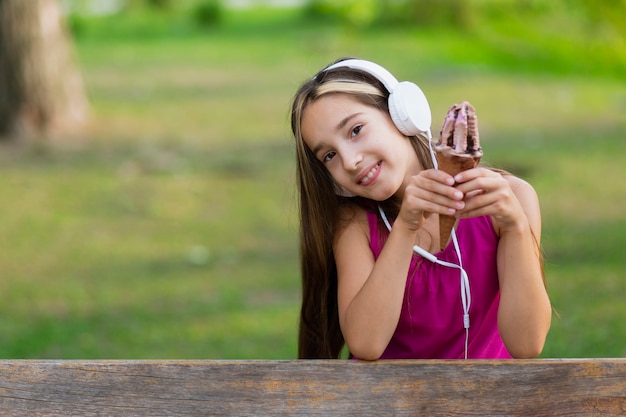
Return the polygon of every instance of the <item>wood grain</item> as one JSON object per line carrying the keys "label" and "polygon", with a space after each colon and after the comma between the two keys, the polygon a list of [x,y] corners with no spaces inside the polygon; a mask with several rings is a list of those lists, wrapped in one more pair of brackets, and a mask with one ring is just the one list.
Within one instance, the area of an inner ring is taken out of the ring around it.
{"label": "wood grain", "polygon": [[626,359],[546,359],[542,360],[475,361],[389,361],[367,362],[339,360],[305,361],[62,361],[12,360],[0,361],[0,415],[57,416],[79,416],[262,415],[478,415],[505,415],[528,416],[557,415],[626,415]]}

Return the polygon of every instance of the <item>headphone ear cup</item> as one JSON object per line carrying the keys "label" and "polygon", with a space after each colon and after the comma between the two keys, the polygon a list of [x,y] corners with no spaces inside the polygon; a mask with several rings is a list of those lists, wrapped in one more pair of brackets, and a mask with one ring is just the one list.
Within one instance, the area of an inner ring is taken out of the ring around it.
{"label": "headphone ear cup", "polygon": [[425,132],[430,129],[431,121],[431,112],[425,95],[417,85],[411,82],[404,81],[397,84],[390,94],[388,103],[390,116],[397,128],[406,136],[414,136],[421,132]]}
{"label": "headphone ear cup", "polygon": [[393,92],[389,98],[388,106],[390,115],[392,120],[394,124],[400,132],[406,136],[413,136],[418,132],[414,132],[409,126],[405,126],[404,120],[405,120],[404,114],[406,113],[404,108],[402,107],[402,103],[398,103],[393,99],[394,97]]}

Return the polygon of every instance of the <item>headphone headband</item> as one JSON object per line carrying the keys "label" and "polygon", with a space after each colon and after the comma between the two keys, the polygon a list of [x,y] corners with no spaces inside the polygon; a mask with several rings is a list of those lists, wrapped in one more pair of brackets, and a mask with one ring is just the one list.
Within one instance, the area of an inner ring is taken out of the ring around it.
{"label": "headphone headband", "polygon": [[325,72],[337,68],[346,67],[363,71],[369,73],[380,81],[384,85],[388,92],[392,92],[399,82],[390,72],[383,67],[373,62],[357,59],[348,59],[336,63],[329,66],[322,71]]}
{"label": "headphone headband", "polygon": [[348,59],[331,65],[321,71],[324,72],[338,68],[350,68],[363,71],[377,78],[385,87],[389,93],[388,105],[390,114],[393,121],[396,126],[404,135],[412,136],[422,133],[427,133],[430,139],[431,113],[430,108],[427,100],[423,92],[416,84],[406,81],[400,82],[387,70],[378,64],[368,61],[357,59]]}

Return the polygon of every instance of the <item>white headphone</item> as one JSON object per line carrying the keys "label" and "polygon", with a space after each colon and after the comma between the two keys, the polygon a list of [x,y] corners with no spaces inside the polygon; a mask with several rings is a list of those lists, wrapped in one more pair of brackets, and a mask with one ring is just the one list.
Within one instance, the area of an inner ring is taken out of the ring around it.
{"label": "white headphone", "polygon": [[413,136],[419,133],[429,132],[431,124],[431,111],[427,100],[421,89],[414,83],[407,81],[399,82],[391,73],[381,66],[373,62],[357,59],[348,59],[331,65],[324,69],[323,72],[338,68],[346,67],[363,71],[375,77],[383,84],[390,94],[388,101],[389,112],[394,123],[400,132],[408,136]]}
{"label": "white headphone", "polygon": [[[388,101],[389,112],[394,123],[398,130],[407,136],[413,136],[423,132],[427,134],[431,156],[435,168],[439,168],[432,145],[432,138],[430,129],[432,120],[429,104],[423,92],[416,84],[407,81],[399,82],[391,73],[381,66],[373,62],[357,59],[348,59],[328,66],[322,72],[345,67],[363,71],[375,77],[383,84],[390,94]],[[471,303],[471,293],[468,275],[462,265],[460,248],[453,227],[451,235],[458,259],[459,265],[445,261],[439,260],[436,256],[416,245],[412,248],[415,252],[431,262],[450,268],[460,269],[460,292],[463,311],[463,325],[465,332],[464,357],[468,358],[468,350],[470,319],[469,310]],[[388,230],[391,231],[391,226],[381,206],[378,205],[379,212]],[[340,195],[350,196],[345,194]]]}

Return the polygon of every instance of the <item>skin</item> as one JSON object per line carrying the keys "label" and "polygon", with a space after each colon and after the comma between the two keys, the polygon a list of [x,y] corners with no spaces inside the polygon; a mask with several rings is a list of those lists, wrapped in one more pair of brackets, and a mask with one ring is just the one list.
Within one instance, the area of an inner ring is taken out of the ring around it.
{"label": "skin", "polygon": [[306,144],[326,167],[336,182],[355,195],[379,201],[395,196],[402,200],[401,208],[388,239],[377,261],[369,248],[369,232],[365,212],[356,208],[345,209],[342,222],[334,241],[334,253],[338,274],[338,304],[341,329],[350,351],[359,358],[374,360],[381,356],[392,337],[400,316],[407,273],[415,244],[428,248],[434,254],[439,247],[438,214],[444,214],[466,218],[485,215],[491,216],[496,232],[499,236],[497,263],[501,293],[498,324],[502,339],[513,357],[524,358],[537,356],[542,350],[550,324],[551,306],[544,284],[533,236],[541,235],[541,219],[536,193],[529,184],[513,176],[505,175],[480,167],[463,172],[454,177],[442,171],[422,168],[408,138],[398,131],[387,113],[361,103],[349,95],[328,94],[307,105],[302,121],[302,133]]}

